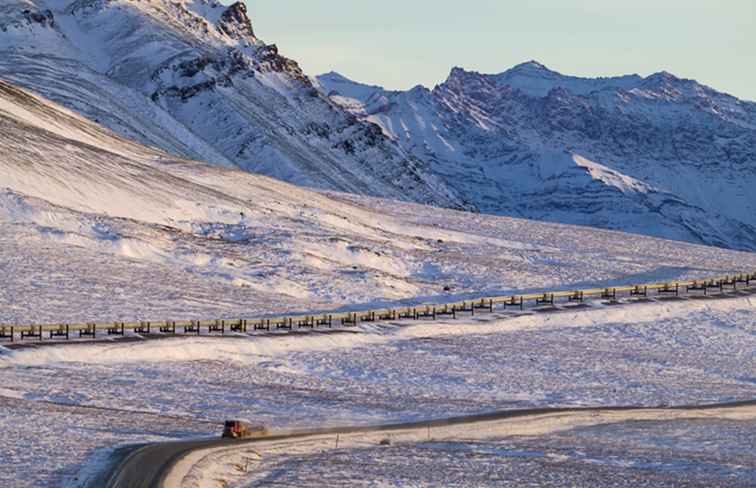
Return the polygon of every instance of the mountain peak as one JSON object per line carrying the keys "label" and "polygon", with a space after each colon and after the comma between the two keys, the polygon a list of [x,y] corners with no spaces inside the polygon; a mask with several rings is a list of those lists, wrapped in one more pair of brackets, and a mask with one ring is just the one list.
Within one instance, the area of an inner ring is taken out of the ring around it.
{"label": "mountain peak", "polygon": [[531,71],[543,71],[552,72],[552,70],[548,69],[545,65],[535,60],[531,60],[519,64],[510,69],[510,71],[522,71],[526,70]]}
{"label": "mountain peak", "polygon": [[550,69],[538,61],[532,60],[517,65],[498,75],[494,75],[497,83],[515,88],[528,95],[538,97],[545,97],[554,88],[561,87],[577,95],[583,95],[609,88],[620,89],[631,89],[641,84],[642,78],[637,75],[632,75],[604,78],[588,78],[566,75]]}
{"label": "mountain peak", "polygon": [[340,83],[358,84],[358,83],[337,72],[332,70],[332,71],[316,76],[317,80],[325,80],[333,82]]}
{"label": "mountain peak", "polygon": [[247,7],[243,2],[238,1],[227,7],[221,16],[218,22],[218,27],[221,32],[234,39],[247,39],[256,40],[253,28],[252,23],[247,14]]}
{"label": "mountain peak", "polygon": [[664,70],[662,70],[649,75],[649,78],[671,79],[680,79],[672,73],[668,71]]}
{"label": "mountain peak", "polygon": [[667,71],[661,71],[652,74],[645,78],[645,82],[668,83],[673,83],[683,81],[685,81],[671,73]]}
{"label": "mountain peak", "polygon": [[357,82],[335,71],[331,71],[320,75],[316,77],[317,82],[323,90],[329,97],[335,95],[355,99],[365,104],[374,94],[386,92],[383,87],[375,85],[369,85]]}
{"label": "mountain peak", "polygon": [[[547,75],[554,76],[562,76],[557,73],[549,69],[541,63],[533,60],[519,64],[499,75],[482,75],[488,77],[492,76],[496,78],[507,78],[516,76],[520,77],[541,76]],[[479,72],[467,70],[461,67],[455,66],[452,69],[445,83],[454,82],[462,82],[471,75],[481,75]]]}
{"label": "mountain peak", "polygon": [[523,77],[528,78],[532,77],[539,78],[546,78],[555,79],[564,78],[565,76],[548,68],[543,64],[535,60],[531,60],[517,65],[496,76],[505,79],[517,77]]}
{"label": "mountain peak", "polygon": [[461,67],[456,66],[451,69],[449,76],[446,81],[446,83],[463,80],[467,77],[472,74],[476,74],[476,72],[467,70]]}

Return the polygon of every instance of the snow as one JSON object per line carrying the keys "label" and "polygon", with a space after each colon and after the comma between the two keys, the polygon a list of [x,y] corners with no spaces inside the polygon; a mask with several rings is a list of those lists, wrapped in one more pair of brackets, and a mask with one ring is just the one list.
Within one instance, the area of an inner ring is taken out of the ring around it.
{"label": "snow", "polygon": [[640,192],[647,193],[651,190],[647,185],[631,177],[623,175],[597,163],[591,161],[579,155],[574,155],[573,158],[576,164],[581,167],[586,168],[593,179],[601,181],[607,185],[617,188],[624,193]]}
{"label": "snow", "polygon": [[[263,168],[312,183],[315,174],[331,183],[322,186],[367,194],[365,182],[382,182],[373,194],[400,197],[399,189],[419,189],[410,198],[434,203],[458,201],[420,162],[380,139],[356,160],[332,154],[333,139],[317,141],[318,126],[279,127],[288,112],[312,121],[333,110],[327,129],[358,139],[374,134],[313,93],[291,91],[298,70],[288,64],[288,76],[260,68],[261,79],[234,80],[249,99],[222,85],[214,92],[153,104],[144,90],[177,78],[143,78],[156,64],[177,68],[174,57],[188,38],[205,40],[202,18],[215,20],[210,3],[120,0],[78,11],[58,24],[74,44],[100,39],[91,60],[54,58],[72,51],[40,26],[13,27],[7,36],[17,48],[32,30],[34,55],[3,51],[1,72],[60,96],[72,111],[0,81],[0,324],[231,318],[436,302],[547,289],[573,289],[703,277],[756,269],[756,255],[594,228],[469,213],[333,191],[315,191],[228,167],[237,152],[249,149],[246,169]],[[224,418],[249,418],[279,429],[427,419],[519,407],[568,405],[683,404],[752,399],[756,390],[756,337],[753,293],[743,290],[721,296],[589,305],[523,312],[502,311],[453,321],[380,323],[305,332],[232,334],[225,337],[169,338],[29,343],[0,348],[1,486],[84,486],[117,448],[130,444],[217,435]],[[445,177],[463,174],[503,186],[478,192],[482,199],[512,195],[521,214],[573,222],[582,202],[595,218],[585,223],[691,240],[689,232],[706,230],[699,243],[727,234],[729,221],[700,221],[700,209],[677,198],[677,187],[656,185],[583,152],[544,146],[502,168],[499,160],[468,167],[463,144],[446,130],[444,116],[432,112],[431,91],[414,89],[399,104],[407,115],[397,121],[368,109],[399,140],[420,131],[434,143],[412,151],[442,151],[457,164],[443,167]],[[417,465],[464,452],[500,458],[540,459],[528,445],[512,447],[510,436],[562,432],[549,453],[561,450],[559,441],[581,449],[587,442],[577,425],[594,426],[596,418],[578,421],[551,419],[501,427],[492,440],[504,445],[483,449],[455,431],[448,444],[421,444],[416,432],[402,448]],[[228,475],[250,459],[262,480],[293,460],[237,452],[223,461],[200,454],[185,466],[188,484]],[[635,468],[667,472],[674,462],[649,465],[641,456],[618,456],[611,454],[565,455],[580,475],[590,462],[600,474]],[[379,437],[345,439],[337,461],[381,457],[373,451]],[[731,476],[749,481],[752,457],[743,455],[740,467],[692,468],[695,476]],[[142,61],[123,57],[106,76],[102,68],[147,33],[162,39],[144,48]],[[394,480],[434,484],[434,466],[418,474],[399,464]],[[725,433],[748,453],[747,436],[733,436],[730,423],[706,423],[706,437]],[[287,132],[309,127],[306,138],[236,132],[252,125]],[[469,115],[480,131],[494,130],[499,121],[480,106]],[[117,132],[161,148],[141,146],[75,114],[103,116]],[[627,425],[587,434],[609,444],[614,431],[640,445]],[[709,184],[693,171],[679,172],[682,184],[702,193]],[[210,28],[211,46],[225,52],[231,42]],[[219,158],[214,167],[163,152]],[[302,467],[314,456],[310,446],[298,445]],[[308,476],[290,468],[287,483],[301,484]],[[219,136],[213,143],[189,136],[194,131]],[[39,2],[33,4],[62,11],[67,2]],[[119,7],[136,24],[114,22]],[[472,474],[491,466],[486,463],[459,468]],[[722,463],[714,447],[703,464]],[[682,442],[685,451],[697,442],[695,431]],[[666,207],[650,222],[646,209]],[[463,113],[464,106],[450,97],[449,108]],[[729,418],[750,430],[751,418]],[[104,41],[124,28],[119,44]],[[342,483],[353,484],[355,475],[344,471]],[[95,103],[86,90],[99,85]],[[376,471],[375,477],[391,483],[390,475]],[[678,83],[662,76],[649,83]],[[663,213],[674,208],[673,226]],[[181,84],[156,89],[190,88]],[[251,110],[259,100],[266,109]],[[242,485],[257,480],[235,478]]]}
{"label": "snow", "polygon": [[558,87],[567,89],[573,93],[580,95],[586,95],[592,92],[613,89],[631,90],[636,88],[645,80],[637,75],[631,75],[603,78],[583,78],[563,75],[549,69],[536,61],[530,61],[516,66],[500,74],[493,76],[497,83],[515,88],[531,96],[544,97],[552,90]]}
{"label": "snow", "polygon": [[350,100],[364,104],[375,94],[382,94],[385,90],[379,86],[372,86],[355,83],[347,78],[335,72],[330,72],[314,78],[321,87],[325,88],[330,96],[339,96],[348,101]]}
{"label": "snow", "polygon": [[399,93],[351,81],[333,72],[318,78],[323,92],[355,116],[380,126],[384,133],[429,166],[434,173],[482,212],[619,230],[665,238],[748,250],[752,250],[754,204],[751,188],[754,176],[746,161],[753,161],[754,127],[754,103],[741,101],[690,80],[681,80],[665,72],[642,78],[637,75],[596,79],[572,77],[557,73],[536,62],[525,63],[495,76],[454,68],[446,81],[430,90],[421,87]]}
{"label": "snow", "polygon": [[186,7],[191,11],[207,20],[212,25],[216,25],[225,9],[224,5],[220,1],[214,0],[189,0],[184,2]]}
{"label": "snow", "polygon": [[[672,487],[683,485],[704,486],[750,486],[756,479],[756,470],[752,453],[756,422],[707,419],[623,421],[606,425],[583,427],[546,435],[525,435],[496,438],[491,433],[487,440],[463,434],[464,440],[440,441],[434,440],[388,446],[363,445],[350,449],[334,449],[333,445],[308,452],[280,452],[260,458],[259,451],[227,453],[223,463],[216,459],[216,480],[224,476],[235,487],[274,483],[278,486],[302,486],[312,484],[327,484],[331,486],[423,486],[431,485],[458,486],[520,485],[602,487],[641,486],[646,485]],[[238,479],[245,470],[250,473]]]}
{"label": "snow", "polygon": [[[2,398],[4,407],[0,422],[8,439],[0,448],[4,459],[18,459],[22,442],[38,453],[41,467],[31,481],[40,485],[75,475],[83,464],[97,463],[97,452],[127,443],[217,435],[224,418],[248,418],[277,430],[338,425],[363,425],[434,418],[529,406],[698,404],[754,398],[756,377],[752,295],[743,294],[729,298],[675,300],[614,306],[599,305],[553,313],[498,313],[439,323],[405,322],[362,326],[356,329],[296,334],[164,339],[131,343],[121,342],[26,348],[3,352],[0,358],[0,379],[15,399]],[[50,426],[33,439],[8,426],[36,421]],[[7,484],[20,477],[13,466],[0,480]],[[86,424],[77,424],[83,411],[87,411]],[[380,437],[367,442],[376,445]]]}
{"label": "snow", "polygon": [[[0,78],[36,91],[132,140],[161,149],[177,157],[186,157],[264,174],[306,186],[433,203],[455,208],[463,207],[463,201],[415,159],[359,121],[318,94],[296,63],[279,55],[274,45],[267,45],[254,37],[240,10],[233,19],[220,18],[230,8],[213,1],[191,0],[176,2],[165,0],[90,2],[32,0],[23,5],[35,12],[53,11],[54,25],[29,24],[22,18],[19,27],[0,32]],[[23,6],[14,5],[0,12],[0,26],[14,18]]]}
{"label": "snow", "polygon": [[[57,106],[1,83],[1,113],[0,266],[4,279],[0,294],[0,323],[254,317],[269,314],[454,300],[464,297],[553,288],[578,288],[718,275],[756,267],[756,258],[750,254],[589,228],[451,211],[403,202],[307,190],[261,176],[175,158],[125,140]],[[8,462],[0,473],[2,486],[82,486],[113,449],[125,444],[216,435],[224,418],[251,418],[277,429],[423,419],[509,408],[550,405],[699,403],[754,398],[753,296],[743,290],[730,297],[569,308],[550,314],[500,312],[456,321],[388,323],[288,334],[270,333],[217,337],[110,340],[0,349],[0,429],[4,434],[0,457]],[[564,156],[575,172],[604,171],[590,162]],[[37,469],[30,474],[23,463],[33,451]],[[32,439],[24,426],[41,426]]]}
{"label": "snow", "polygon": [[[263,315],[408,303],[448,301],[483,294],[500,294],[549,288],[575,288],[718,275],[756,268],[754,255],[598,230],[451,211],[400,202],[314,192],[260,176],[181,160],[124,140],[66,110],[6,85],[0,85],[3,118],[0,145],[7,156],[0,163],[0,258],[6,279],[0,299],[0,323],[80,323],[92,321],[259,317]],[[571,172],[579,179],[588,171],[565,154],[563,170],[543,163],[544,171]],[[620,179],[613,183],[634,191],[633,183]]]}
{"label": "snow", "polygon": [[[9,81],[30,88],[131,139],[185,157],[271,176],[297,185],[561,223],[593,226],[695,243],[745,250],[756,250],[753,187],[754,105],[662,71],[644,78],[636,75],[592,79],[562,75],[532,60],[499,74],[480,74],[455,67],[446,81],[431,90],[419,86],[403,93],[354,82],[334,72],[311,79],[295,63],[255,37],[245,13],[230,11],[213,1],[124,0],[82,3],[71,0],[15,0],[0,12],[0,25],[9,26],[1,35],[0,75]],[[55,22],[29,22],[20,14],[25,8],[40,13],[51,10]],[[592,161],[590,172],[575,166],[574,157]]]}

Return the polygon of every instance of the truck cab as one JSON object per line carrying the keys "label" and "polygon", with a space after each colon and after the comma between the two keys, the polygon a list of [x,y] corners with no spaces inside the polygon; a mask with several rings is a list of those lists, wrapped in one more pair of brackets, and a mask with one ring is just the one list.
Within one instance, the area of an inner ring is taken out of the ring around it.
{"label": "truck cab", "polygon": [[252,425],[247,422],[239,420],[227,420],[224,424],[224,429],[222,434],[222,438],[230,438],[235,439],[259,437],[267,435],[268,431],[264,426],[256,425]]}

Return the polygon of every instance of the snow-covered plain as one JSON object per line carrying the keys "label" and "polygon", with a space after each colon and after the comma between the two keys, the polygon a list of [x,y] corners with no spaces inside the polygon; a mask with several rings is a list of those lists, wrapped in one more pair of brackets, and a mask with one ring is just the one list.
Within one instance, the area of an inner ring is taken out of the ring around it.
{"label": "snow-covered plain", "polygon": [[[342,425],[368,425],[393,421],[416,420],[531,406],[647,405],[696,404],[751,399],[756,395],[756,329],[753,322],[754,298],[745,292],[726,298],[672,300],[611,306],[600,304],[557,312],[498,313],[439,323],[395,323],[334,332],[190,339],[179,338],[133,343],[86,344],[18,349],[0,354],[0,383],[4,385],[1,427],[5,437],[0,454],[9,461],[0,472],[3,486],[42,486],[65,482],[72,487],[82,465],[101,466],[103,451],[125,443],[217,435],[225,418],[248,418],[278,429]],[[44,461],[30,474],[23,462],[29,451]],[[35,436],[29,437],[25,425],[43,425]]]}
{"label": "snow-covered plain", "polygon": [[375,446],[304,453],[283,453],[260,458],[250,451],[232,467],[248,470],[250,476],[229,485],[234,487],[271,486],[431,486],[464,487],[476,486],[601,487],[752,487],[756,482],[756,458],[752,454],[756,446],[756,421],[696,420],[626,422],[574,429],[547,435],[520,436],[501,439],[454,441],[432,441],[389,447]]}

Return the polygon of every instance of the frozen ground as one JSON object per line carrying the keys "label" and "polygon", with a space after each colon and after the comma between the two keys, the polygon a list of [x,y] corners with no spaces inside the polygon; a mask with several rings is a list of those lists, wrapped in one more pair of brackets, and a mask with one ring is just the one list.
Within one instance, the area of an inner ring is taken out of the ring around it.
{"label": "frozen ground", "polygon": [[0,324],[253,317],[262,314],[342,308],[346,305],[434,299],[545,288],[587,286],[705,276],[756,269],[756,255],[589,228],[471,214],[385,200],[317,193],[264,177],[183,160],[123,140],[72,113],[0,82],[0,148],[5,156],[0,162],[0,273],[5,278],[0,293]]}
{"label": "frozen ground", "polygon": [[[756,255],[592,229],[463,213],[359,197],[317,193],[262,177],[182,160],[123,140],[69,112],[0,82],[0,276],[0,323],[223,318],[403,301],[416,301],[519,290],[665,280],[756,269]],[[726,299],[697,299],[517,315],[502,314],[450,322],[364,326],[353,331],[246,337],[175,339],[0,350],[0,486],[79,486],[116,445],[217,434],[225,417],[246,417],[280,428],[360,424],[437,417],[515,407],[553,405],[699,403],[754,398],[756,393],[754,303],[748,294]]]}
{"label": "frozen ground", "polygon": [[460,442],[432,441],[399,446],[333,450],[305,455],[282,455],[257,459],[251,456],[252,468],[247,479],[231,486],[414,486],[470,487],[475,486],[604,487],[753,487],[756,483],[756,421],[712,420],[638,421],[578,428],[542,436],[518,436],[495,440]]}
{"label": "frozen ground", "polygon": [[[601,305],[556,313],[494,314],[455,322],[390,324],[345,332],[227,338],[165,339],[139,343],[85,344],[6,351],[0,357],[0,383],[5,397],[0,422],[5,438],[0,456],[13,462],[3,465],[0,485],[42,486],[74,476],[85,462],[97,464],[100,450],[125,443],[218,434],[223,418],[250,418],[278,428],[365,424],[441,417],[519,407],[556,405],[695,404],[756,398],[756,329],[753,322],[754,298],[745,294],[733,298],[680,300],[612,306]],[[30,474],[22,462],[33,451],[40,467]],[[30,437],[23,425],[43,425],[40,434]]]}

